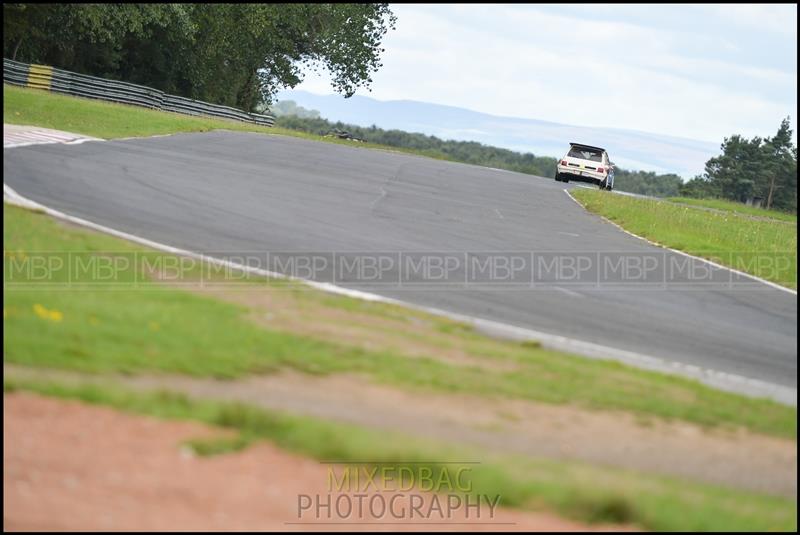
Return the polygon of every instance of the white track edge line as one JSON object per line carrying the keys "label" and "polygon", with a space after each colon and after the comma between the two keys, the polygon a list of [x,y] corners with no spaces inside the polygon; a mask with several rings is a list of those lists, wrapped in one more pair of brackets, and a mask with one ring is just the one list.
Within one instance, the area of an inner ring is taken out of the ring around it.
{"label": "white track edge line", "polygon": [[4,201],[17,206],[40,211],[50,216],[158,250],[265,277],[297,281],[319,290],[363,300],[397,305],[466,323],[489,335],[519,341],[528,340],[540,342],[544,347],[573,353],[593,359],[611,360],[657,372],[680,375],[719,389],[755,397],[767,397],[783,404],[797,406],[797,389],[793,388],[677,362],[562,336],[550,334],[508,324],[419,305],[363,291],[345,288],[327,283],[298,278],[201,254],[160,243],[60,212],[24,197],[4,183]]}

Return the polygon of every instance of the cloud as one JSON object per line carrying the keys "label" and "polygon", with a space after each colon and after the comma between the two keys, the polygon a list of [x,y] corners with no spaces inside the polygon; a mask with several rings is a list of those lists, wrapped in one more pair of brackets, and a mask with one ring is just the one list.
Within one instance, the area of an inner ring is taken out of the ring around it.
{"label": "cloud", "polygon": [[[393,8],[398,16],[397,30],[387,35],[382,69],[373,78],[371,96],[384,100],[407,99],[452,105],[498,115],[525,117],[578,125],[616,127],[719,142],[723,137],[738,133],[749,136],[774,134],[782,118],[790,114],[796,126],[796,61],[788,70],[784,63],[762,64],[758,61],[738,59],[741,45],[753,54],[753,44],[760,38],[774,45],[776,38],[796,49],[796,6],[792,24],[783,19],[787,10],[772,11],[770,6],[699,6],[689,16],[709,15],[706,31],[693,30],[697,26],[681,25],[679,15],[663,6],[649,20],[641,9],[628,18],[624,6],[574,7],[557,12],[544,6],[400,5]],[[318,93],[330,93],[326,79],[312,76],[298,88]],[[745,39],[725,27],[748,28]]]}
{"label": "cloud", "polygon": [[758,32],[771,31],[797,37],[797,5],[755,4],[726,4],[722,5],[710,6],[716,16],[744,27],[748,27]]}

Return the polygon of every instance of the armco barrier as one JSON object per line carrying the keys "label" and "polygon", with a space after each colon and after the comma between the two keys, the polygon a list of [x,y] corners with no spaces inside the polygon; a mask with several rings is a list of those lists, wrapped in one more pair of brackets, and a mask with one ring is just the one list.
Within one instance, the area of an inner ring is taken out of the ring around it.
{"label": "armco barrier", "polygon": [[104,100],[190,115],[215,117],[241,121],[271,127],[275,121],[272,116],[245,112],[235,108],[208,103],[168,94],[152,88],[135,84],[85,75],[41,65],[34,65],[18,62],[4,58],[4,83],[39,89],[76,96]]}

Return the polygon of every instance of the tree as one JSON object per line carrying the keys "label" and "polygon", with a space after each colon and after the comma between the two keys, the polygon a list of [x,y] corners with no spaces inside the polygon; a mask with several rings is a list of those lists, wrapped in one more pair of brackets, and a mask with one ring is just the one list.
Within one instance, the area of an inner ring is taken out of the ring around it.
{"label": "tree", "polygon": [[683,197],[700,198],[709,198],[720,197],[719,192],[714,189],[711,183],[705,175],[697,175],[690,180],[684,183],[679,186],[679,195]]}
{"label": "tree", "polygon": [[725,139],[721,146],[722,154],[709,160],[705,165],[706,176],[723,198],[744,202],[753,197],[758,190],[757,186],[762,175],[763,156],[762,139],[758,137],[748,140],[739,135],[735,135]]}
{"label": "tree", "polygon": [[174,31],[178,30],[178,18],[184,14],[185,8],[179,5],[127,4],[4,4],[4,56],[11,56],[19,60],[49,64],[82,72],[96,73],[101,75],[110,73],[117,69],[126,52],[125,43],[133,38],[138,43],[149,41],[155,28],[169,26]]}
{"label": "tree", "polygon": [[37,42],[46,38],[46,29],[42,24],[46,19],[47,15],[51,8],[43,4],[29,4],[10,3],[3,4],[4,34],[4,56],[16,60],[22,44],[27,40],[31,42]]}
{"label": "tree", "polygon": [[762,147],[764,154],[763,172],[765,177],[766,201],[766,208],[772,208],[777,194],[779,198],[778,205],[785,206],[790,197],[781,194],[789,189],[794,190],[796,199],[797,176],[796,165],[796,149],[792,143],[792,132],[788,116],[782,122],[775,136],[767,140]]}
{"label": "tree", "polygon": [[336,92],[351,96],[360,87],[368,87],[373,73],[380,69],[381,42],[396,20],[387,4],[4,4],[4,56],[22,61],[47,64],[83,73],[122,79],[151,86],[180,95],[253,110],[260,104],[269,104],[280,87],[296,87],[307,69],[327,69]]}
{"label": "tree", "polygon": [[632,171],[618,168],[615,172],[614,187],[619,190],[658,197],[667,197],[679,195],[679,189],[682,184],[682,180],[678,175],[672,174],[666,174],[658,175],[654,172]]}
{"label": "tree", "polygon": [[737,135],[726,138],[721,146],[722,154],[709,160],[706,164],[704,175],[696,177],[681,187],[681,195],[697,197],[717,197],[742,202],[757,196],[764,199],[765,207],[797,212],[797,149],[792,142],[792,131],[790,127],[790,120],[787,116],[782,122],[775,136],[765,139],[758,137],[749,140]]}
{"label": "tree", "polygon": [[301,118],[320,118],[320,112],[316,110],[311,110],[297,105],[297,103],[292,100],[283,100],[276,103],[267,110],[264,108],[258,111],[270,111],[275,116],[295,116]]}
{"label": "tree", "polygon": [[[314,117],[303,117],[298,114],[277,114],[276,126],[322,135],[336,129],[349,131],[354,137],[373,143],[413,150],[420,153],[449,160],[504,169],[544,177],[552,177],[555,171],[557,158],[536,155],[529,153],[521,153],[472,141],[445,140],[420,133],[411,133],[398,130],[384,130],[374,125],[364,127],[329,121],[319,117],[318,111]],[[651,172],[616,170],[615,187],[629,192],[658,196],[675,196],[682,182],[680,177],[674,174],[658,175]],[[281,106],[281,110],[294,108],[285,101]]]}

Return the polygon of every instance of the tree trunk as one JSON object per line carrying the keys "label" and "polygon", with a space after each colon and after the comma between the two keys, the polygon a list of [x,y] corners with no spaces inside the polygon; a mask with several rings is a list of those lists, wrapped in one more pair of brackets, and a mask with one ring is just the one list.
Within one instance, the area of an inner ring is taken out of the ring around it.
{"label": "tree trunk", "polygon": [[775,176],[773,173],[770,179],[769,187],[766,205],[766,209],[770,209],[772,205],[774,191],[775,189]]}
{"label": "tree trunk", "polygon": [[15,46],[13,54],[11,59],[15,61],[17,56],[18,50],[22,42],[23,38],[21,37],[20,37]]}
{"label": "tree trunk", "polygon": [[253,85],[256,74],[256,69],[251,70],[245,82],[237,95],[237,106],[247,112],[252,112],[254,107]]}

